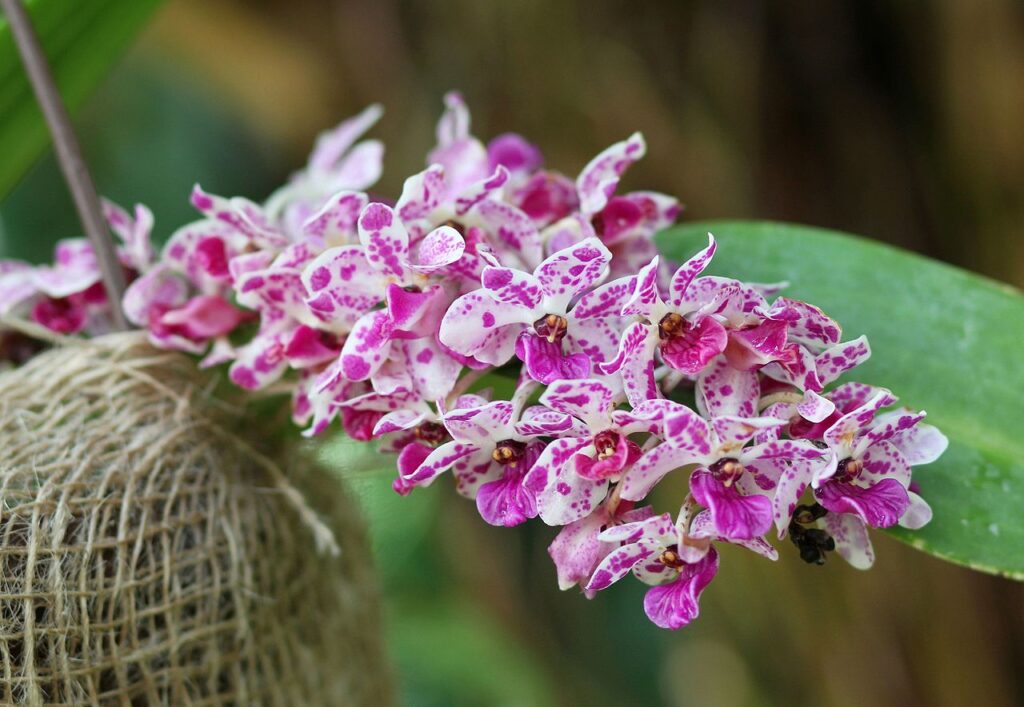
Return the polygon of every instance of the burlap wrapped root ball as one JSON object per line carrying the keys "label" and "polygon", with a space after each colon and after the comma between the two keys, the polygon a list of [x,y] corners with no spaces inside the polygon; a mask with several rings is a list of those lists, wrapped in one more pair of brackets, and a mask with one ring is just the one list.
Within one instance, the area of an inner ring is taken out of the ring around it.
{"label": "burlap wrapped root ball", "polygon": [[361,521],[336,478],[295,454],[264,456],[268,425],[209,395],[210,379],[199,374],[192,359],[152,349],[139,334],[119,334],[57,347],[0,376],[0,703],[9,704],[377,705],[389,702],[388,681],[381,654],[377,593]]}

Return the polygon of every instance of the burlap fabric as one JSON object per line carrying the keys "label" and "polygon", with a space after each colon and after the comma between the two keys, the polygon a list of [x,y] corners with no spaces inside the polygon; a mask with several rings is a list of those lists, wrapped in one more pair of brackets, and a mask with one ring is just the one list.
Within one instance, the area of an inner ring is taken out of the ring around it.
{"label": "burlap fabric", "polygon": [[57,347],[0,376],[0,697],[2,704],[227,705],[378,705],[390,702],[380,643],[376,589],[360,519],[335,478],[294,454],[278,460],[265,446],[267,426],[210,396],[208,381],[185,356],[153,350],[139,334],[119,334]]}

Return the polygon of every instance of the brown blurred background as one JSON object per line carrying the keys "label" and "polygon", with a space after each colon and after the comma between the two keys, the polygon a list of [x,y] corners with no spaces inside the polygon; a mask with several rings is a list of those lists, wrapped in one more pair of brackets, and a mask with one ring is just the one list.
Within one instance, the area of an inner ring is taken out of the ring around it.
{"label": "brown blurred background", "polygon": [[[1019,286],[1024,284],[1024,3],[1005,0],[779,2],[519,0],[505,3],[482,0],[173,0],[160,12],[99,102],[137,112],[157,103],[137,76],[159,76],[161,108],[141,121],[149,132],[174,131],[177,118],[200,104],[215,104],[223,128],[181,142],[180,155],[202,143],[205,160],[192,160],[193,176],[214,192],[248,188],[259,198],[302,161],[316,133],[373,101],[386,105],[385,119],[375,132],[388,147],[382,192],[395,194],[404,176],[422,167],[445,90],[460,88],[473,111],[474,132],[485,139],[507,130],[519,131],[541,145],[551,165],[573,174],[597,151],[639,129],[646,135],[650,154],[629,173],[627,185],[674,193],[687,204],[684,219],[739,217],[788,220],[845,230],[910,248]],[[589,603],[573,593],[559,594],[544,549],[553,533],[541,526],[527,532],[488,528],[446,487],[395,500],[386,473],[355,477],[367,505],[389,600],[392,643],[407,704],[924,705],[1024,705],[1024,586],[945,564],[878,535],[876,569],[860,574],[834,559],[822,568],[804,566],[787,547],[777,565],[727,549],[719,578],[705,594],[699,623],[675,634],[646,626],[636,586]],[[189,183],[156,186],[145,178],[147,154],[136,153],[106,168],[115,198],[185,202]],[[110,133],[103,107],[91,107],[81,120],[95,152],[129,137]],[[165,235],[184,211],[156,211]]]}

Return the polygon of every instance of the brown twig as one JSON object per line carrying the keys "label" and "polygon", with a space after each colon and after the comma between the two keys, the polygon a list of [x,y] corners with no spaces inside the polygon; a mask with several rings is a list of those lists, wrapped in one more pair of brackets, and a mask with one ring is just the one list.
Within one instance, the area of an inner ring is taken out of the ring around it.
{"label": "brown twig", "polygon": [[0,6],[8,20],[14,39],[53,140],[58,161],[72,196],[84,230],[92,244],[100,266],[103,281],[111,302],[115,329],[129,328],[120,305],[125,288],[125,279],[110,232],[104,219],[101,205],[95,186],[84,160],[68,114],[58,91],[49,65],[27,13],[20,0],[0,0]]}

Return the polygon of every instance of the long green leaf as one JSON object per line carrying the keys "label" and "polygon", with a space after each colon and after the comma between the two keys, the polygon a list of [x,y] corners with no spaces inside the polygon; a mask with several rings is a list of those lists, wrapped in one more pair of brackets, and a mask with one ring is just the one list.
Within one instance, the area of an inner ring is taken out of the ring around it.
{"label": "long green leaf", "polygon": [[852,373],[857,380],[891,388],[907,406],[927,410],[929,420],[950,437],[950,448],[937,463],[916,469],[915,478],[935,512],[933,522],[920,531],[893,530],[893,534],[918,548],[938,556],[983,571],[1024,579],[1024,296],[1013,288],[926,258],[871,241],[834,232],[786,224],[747,222],[696,223],[668,230],[659,236],[662,248],[671,258],[682,259],[704,246],[709,230],[719,239],[719,248],[710,272],[758,282],[790,281],[787,294],[819,305],[843,325],[846,338],[867,334],[873,350],[872,359]]}
{"label": "long green leaf", "polygon": [[[26,5],[51,65],[56,82],[70,110],[77,108],[107,73],[158,4],[160,0],[27,0]],[[6,194],[43,151],[48,142],[46,128],[26,77],[6,20],[0,17],[0,156],[0,197]]]}

